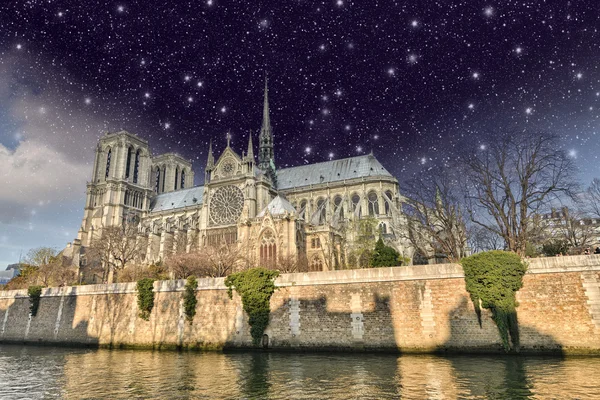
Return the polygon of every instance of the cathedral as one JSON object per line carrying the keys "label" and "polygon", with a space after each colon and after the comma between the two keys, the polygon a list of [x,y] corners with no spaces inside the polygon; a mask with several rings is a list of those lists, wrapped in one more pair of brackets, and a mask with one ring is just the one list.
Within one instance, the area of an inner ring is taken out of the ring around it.
{"label": "cathedral", "polygon": [[268,89],[265,81],[263,114],[256,155],[251,134],[246,151],[239,154],[230,146],[230,134],[221,155],[216,158],[210,142],[203,186],[194,186],[194,173],[191,162],[174,153],[153,155],[146,140],[127,132],[108,133],[100,139],[96,149],[91,181],[88,182],[83,221],[71,251],[73,255],[85,254],[85,249],[100,236],[104,227],[135,224],[140,251],[139,262],[148,264],[160,262],[176,252],[191,252],[206,246],[234,246],[243,253],[248,264],[277,268],[278,263],[296,263],[298,271],[319,271],[339,269],[357,264],[356,251],[361,241],[361,221],[368,221],[373,228],[367,235],[381,237],[404,256],[411,258],[411,250],[402,232],[403,220],[398,182],[372,154],[282,169],[277,168],[272,127],[270,123]]}

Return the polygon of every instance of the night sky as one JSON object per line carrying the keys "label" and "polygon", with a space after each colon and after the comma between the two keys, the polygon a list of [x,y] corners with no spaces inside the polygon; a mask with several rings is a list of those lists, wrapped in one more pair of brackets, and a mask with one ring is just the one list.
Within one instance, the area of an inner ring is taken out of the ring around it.
{"label": "night sky", "polygon": [[279,168],[374,152],[385,167],[402,181],[435,164],[445,164],[473,145],[485,152],[484,132],[512,129],[550,130],[562,136],[564,149],[577,160],[583,184],[600,175],[598,170],[600,90],[600,3],[596,1],[505,1],[301,1],[285,0],[267,2],[214,0],[192,1],[101,1],[3,0],[0,12],[0,269],[33,247],[45,245],[61,248],[75,237],[83,214],[86,180],[90,179],[95,143],[105,131],[127,130],[148,140],[154,154],[172,150],[192,160],[200,185],[209,141],[212,137],[217,156],[224,147],[226,132],[232,132],[232,146],[240,153],[245,150],[249,131],[257,138],[261,122],[264,76],[268,76],[276,162]]}

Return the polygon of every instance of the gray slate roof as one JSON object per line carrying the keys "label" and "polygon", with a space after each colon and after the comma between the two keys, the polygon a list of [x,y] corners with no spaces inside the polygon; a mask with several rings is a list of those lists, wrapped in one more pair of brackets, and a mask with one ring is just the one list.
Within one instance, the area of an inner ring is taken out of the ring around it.
{"label": "gray slate roof", "polygon": [[296,213],[295,209],[287,200],[280,196],[276,196],[258,215],[257,217],[262,217],[267,213],[267,209],[272,216],[284,215],[286,212],[291,214]]}
{"label": "gray slate roof", "polygon": [[381,164],[373,155],[366,155],[312,164],[278,170],[277,174],[278,188],[282,190],[298,187],[320,184],[372,176],[378,176],[393,177]]}
{"label": "gray slate roof", "polygon": [[[167,193],[160,194],[153,198],[151,202],[150,209],[151,212],[156,212],[181,208],[188,206],[198,205],[202,203],[203,199],[204,186],[197,186],[191,188],[183,189]],[[194,203],[194,197],[196,200]]]}

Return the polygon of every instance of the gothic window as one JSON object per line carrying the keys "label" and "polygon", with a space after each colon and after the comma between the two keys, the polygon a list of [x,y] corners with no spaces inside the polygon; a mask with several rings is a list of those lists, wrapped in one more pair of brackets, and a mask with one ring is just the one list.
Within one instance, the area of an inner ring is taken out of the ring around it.
{"label": "gothic window", "polygon": [[260,245],[260,265],[264,267],[274,267],[276,263],[276,242],[275,237],[272,230],[266,230],[263,234],[261,238]]}
{"label": "gothic window", "polygon": [[162,182],[161,187],[161,192],[164,193],[165,191],[166,172],[166,166],[163,166],[161,173],[161,178]]}
{"label": "gothic window", "polygon": [[359,195],[355,193],[351,198],[352,204],[352,210],[355,216],[360,218],[362,214],[362,212],[360,204],[360,197]]}
{"label": "gothic window", "polygon": [[177,190],[177,186],[179,178],[179,167],[176,167],[175,175],[174,186],[174,190]]}
{"label": "gothic window", "polygon": [[391,215],[390,203],[393,201],[393,195],[391,191],[386,191],[385,194],[386,198],[387,197],[386,201],[384,201],[385,214],[387,215]]}
{"label": "gothic window", "polygon": [[318,225],[322,225],[326,223],[326,203],[325,199],[321,198],[317,200],[318,224],[317,222]]}
{"label": "gothic window", "polygon": [[112,152],[110,148],[109,149],[107,155],[105,178],[109,178],[111,159],[111,154]]}
{"label": "gothic window", "polygon": [[242,212],[244,201],[244,197],[242,191],[238,187],[231,185],[218,188],[212,196],[210,200],[210,209],[209,213],[211,224],[218,225],[233,224],[237,222]]}
{"label": "gothic window", "polygon": [[160,193],[159,188],[160,190],[160,186],[161,172],[160,167],[157,167],[156,170],[156,178],[155,187],[155,191],[157,194]]}
{"label": "gothic window", "polygon": [[185,169],[182,169],[181,171],[180,184],[180,188],[185,188]]}
{"label": "gothic window", "polygon": [[130,168],[132,153],[132,148],[130,147],[128,147],[127,153],[126,164],[125,179],[129,178],[130,174]]}
{"label": "gothic window", "polygon": [[370,216],[375,216],[379,214],[379,211],[378,196],[376,192],[373,191],[369,193],[367,197],[368,201],[368,212]]}
{"label": "gothic window", "polygon": [[301,200],[300,205],[298,211],[299,218],[300,218],[304,219],[306,215],[307,203],[308,203],[307,200]]}
{"label": "gothic window", "polygon": [[337,218],[342,219],[344,218],[344,211],[342,201],[342,197],[339,195],[338,195],[334,198],[335,212]]}
{"label": "gothic window", "polygon": [[133,179],[133,183],[138,183],[139,172],[140,156],[140,152],[139,148],[136,152],[134,164],[134,170]]}
{"label": "gothic window", "polygon": [[321,258],[317,255],[315,255],[311,260],[309,267],[309,271],[312,272],[322,271],[323,269],[323,264]]}
{"label": "gothic window", "polygon": [[321,248],[321,245],[320,238],[312,238],[311,241],[311,247],[312,249],[316,249]]}

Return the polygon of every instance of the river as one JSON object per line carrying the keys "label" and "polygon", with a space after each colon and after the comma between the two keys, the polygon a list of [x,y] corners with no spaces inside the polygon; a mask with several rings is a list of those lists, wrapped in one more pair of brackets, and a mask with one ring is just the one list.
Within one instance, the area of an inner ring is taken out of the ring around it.
{"label": "river", "polygon": [[471,356],[398,355],[370,354],[247,353],[189,352],[74,349],[9,345],[0,345],[0,399],[93,399],[97,398],[116,399],[245,399],[464,399],[600,399],[600,358],[589,357]]}

